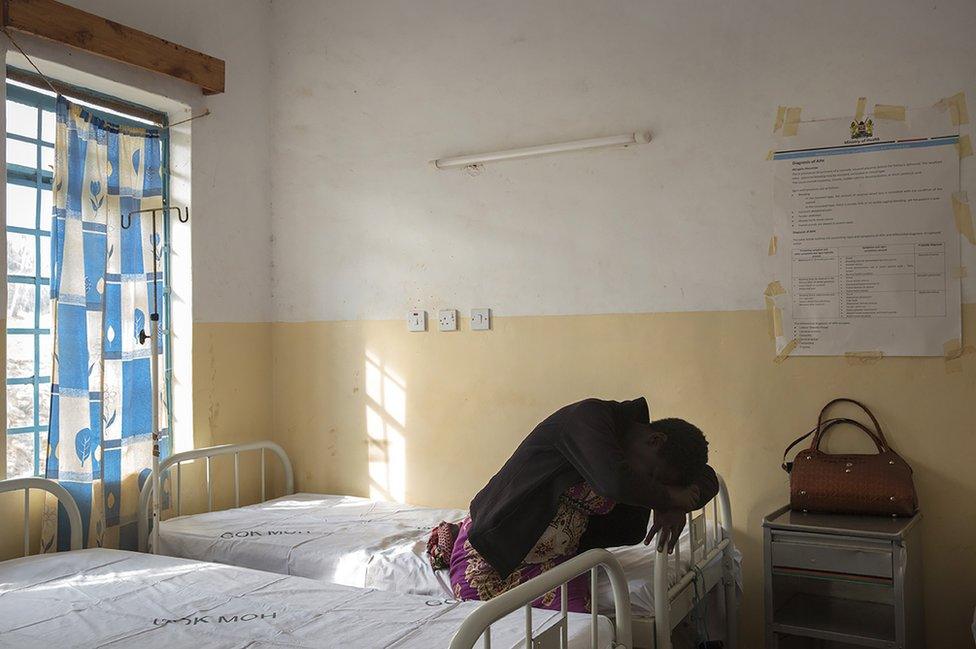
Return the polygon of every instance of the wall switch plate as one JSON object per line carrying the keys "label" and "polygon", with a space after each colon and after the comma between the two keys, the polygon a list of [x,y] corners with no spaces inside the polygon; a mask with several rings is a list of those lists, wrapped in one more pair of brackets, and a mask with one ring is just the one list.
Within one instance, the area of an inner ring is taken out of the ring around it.
{"label": "wall switch plate", "polygon": [[439,315],[438,319],[440,331],[457,331],[457,311],[454,309],[445,309],[439,311]]}
{"label": "wall switch plate", "polygon": [[407,317],[408,331],[413,332],[425,332],[427,329],[427,313],[423,310],[413,310],[409,312]]}
{"label": "wall switch plate", "polygon": [[481,331],[490,330],[491,326],[491,312],[489,308],[477,308],[470,311],[470,318],[471,330],[476,331]]}

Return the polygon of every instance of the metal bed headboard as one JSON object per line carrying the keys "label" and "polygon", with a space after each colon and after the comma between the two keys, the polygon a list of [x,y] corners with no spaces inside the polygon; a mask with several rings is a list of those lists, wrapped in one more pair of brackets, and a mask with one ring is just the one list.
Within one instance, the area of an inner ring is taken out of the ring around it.
{"label": "metal bed headboard", "polygon": [[22,490],[24,491],[24,517],[23,524],[24,556],[30,556],[30,493],[31,489],[43,490],[55,496],[66,512],[70,529],[70,550],[82,550],[83,542],[81,516],[77,505],[70,493],[56,481],[38,477],[26,477],[13,479],[0,480],[0,493]]}
{"label": "metal bed headboard", "polygon": [[[284,470],[284,495],[294,494],[294,476],[291,462],[283,448],[275,442],[265,440],[241,444],[230,444],[201,448],[174,454],[159,463],[160,476],[175,464],[176,468],[176,481],[173,491],[175,503],[176,515],[181,515],[181,501],[180,497],[181,479],[181,463],[205,458],[205,468],[208,510],[213,512],[213,494],[211,478],[211,458],[224,455],[234,455],[235,508],[240,506],[240,482],[239,459],[240,453],[250,451],[261,451],[261,501],[266,501],[266,476],[265,451],[269,450],[275,454],[281,462]],[[149,506],[152,493],[152,480],[147,479],[141,489],[138,522],[138,541],[140,551],[148,551],[149,521]],[[152,552],[156,552],[157,548],[152,548]]]}
{"label": "metal bed headboard", "polygon": [[[692,555],[689,559],[689,569],[679,575],[681,563],[681,541],[675,547],[674,560],[678,577],[674,585],[669,585],[668,555],[666,551],[655,553],[654,587],[654,636],[656,649],[672,649],[671,631],[685,616],[693,599],[688,591],[689,587],[697,589],[697,580],[707,581],[705,571],[720,557],[721,582],[725,591],[725,618],[726,646],[734,649],[737,645],[737,595],[734,574],[734,563],[732,539],[732,522],[730,498],[725,481],[720,475],[716,474],[719,484],[718,494],[703,508],[687,514],[689,546]],[[717,581],[710,587],[704,583],[702,596],[706,596],[710,589],[718,585]],[[696,512],[700,512],[704,530],[698,529]],[[709,532],[708,511],[711,510],[712,528]]]}
{"label": "metal bed headboard", "polygon": [[[560,640],[544,646],[568,646],[568,581],[589,571],[591,592],[596,592],[598,568],[603,568],[608,575],[614,596],[616,637],[613,646],[625,649],[632,649],[631,608],[627,579],[619,563],[608,550],[594,549],[583,553],[496,597],[483,603],[465,618],[452,640],[449,649],[473,649],[480,638],[484,649],[491,649],[491,624],[521,608],[524,608],[526,646],[536,646],[537,639],[533,637],[531,602],[549,591],[560,588],[560,622],[542,632],[543,636],[558,631]],[[598,649],[598,608],[594,599],[591,606],[590,628],[591,632],[591,648]]]}

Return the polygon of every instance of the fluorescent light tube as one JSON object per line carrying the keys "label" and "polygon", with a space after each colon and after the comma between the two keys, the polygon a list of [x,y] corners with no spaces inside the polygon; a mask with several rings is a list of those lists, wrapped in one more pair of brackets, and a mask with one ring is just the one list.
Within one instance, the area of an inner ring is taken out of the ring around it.
{"label": "fluorescent light tube", "polygon": [[466,155],[442,158],[434,161],[434,165],[439,169],[445,169],[463,167],[497,161],[523,158],[565,152],[589,149],[644,144],[650,142],[651,136],[649,132],[639,131],[632,133],[613,136],[534,146],[487,153]]}

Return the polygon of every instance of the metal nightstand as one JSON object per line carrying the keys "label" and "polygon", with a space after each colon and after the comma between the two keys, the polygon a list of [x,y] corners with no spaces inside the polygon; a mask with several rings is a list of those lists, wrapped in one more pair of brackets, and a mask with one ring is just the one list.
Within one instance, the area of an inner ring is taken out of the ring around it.
{"label": "metal nightstand", "polygon": [[767,649],[844,649],[856,647],[903,649],[923,649],[924,639],[921,582],[920,513],[910,518],[892,518],[869,516],[806,514],[784,507],[764,517],[765,624]]}

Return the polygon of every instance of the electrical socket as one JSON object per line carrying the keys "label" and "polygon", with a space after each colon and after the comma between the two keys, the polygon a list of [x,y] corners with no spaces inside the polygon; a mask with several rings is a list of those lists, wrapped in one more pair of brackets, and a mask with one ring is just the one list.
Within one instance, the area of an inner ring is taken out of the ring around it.
{"label": "electrical socket", "polygon": [[457,311],[454,309],[445,309],[439,311],[438,323],[439,323],[439,331],[457,331]]}

